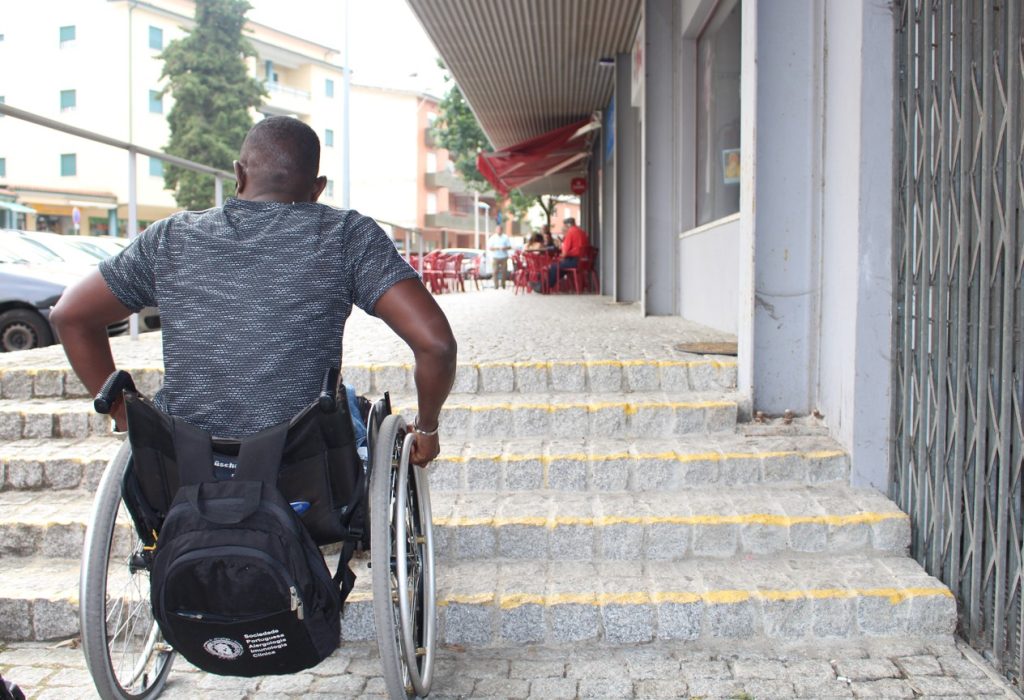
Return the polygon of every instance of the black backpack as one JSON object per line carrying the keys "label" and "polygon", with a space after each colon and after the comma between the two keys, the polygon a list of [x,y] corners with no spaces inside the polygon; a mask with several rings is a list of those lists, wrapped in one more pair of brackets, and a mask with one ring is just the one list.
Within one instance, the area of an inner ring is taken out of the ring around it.
{"label": "black backpack", "polygon": [[289,424],[285,422],[242,440],[234,477],[220,482],[211,478],[212,451],[209,433],[173,417],[173,441],[181,483],[159,532],[151,574],[152,611],[167,641],[193,665],[219,675],[248,676],[292,673],[314,666],[333,652],[340,643],[341,588],[348,566],[339,566],[339,576],[332,578],[320,552],[294,509],[275,487]]}

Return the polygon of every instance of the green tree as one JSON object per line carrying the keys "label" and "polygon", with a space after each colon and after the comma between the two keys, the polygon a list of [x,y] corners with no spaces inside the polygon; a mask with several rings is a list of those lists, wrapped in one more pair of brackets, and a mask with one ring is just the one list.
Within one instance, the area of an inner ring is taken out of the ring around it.
{"label": "green tree", "polygon": [[471,188],[481,192],[490,189],[490,185],[478,170],[476,163],[477,154],[489,147],[489,142],[458,86],[447,74],[444,81],[451,84],[439,105],[438,114],[432,132],[435,140],[439,146],[446,149],[458,175]]}
{"label": "green tree", "polygon": [[[196,26],[183,38],[171,42],[161,55],[164,65],[161,77],[169,80],[163,94],[170,92],[176,101],[168,116],[170,139],[166,147],[168,153],[204,164],[230,171],[246,134],[253,124],[250,110],[260,105],[266,93],[261,82],[249,75],[245,58],[256,53],[242,34],[246,12],[252,7],[244,0],[196,0]],[[165,171],[165,186],[175,191],[175,198],[179,206],[192,210],[206,209],[214,205],[213,177],[169,165]]]}

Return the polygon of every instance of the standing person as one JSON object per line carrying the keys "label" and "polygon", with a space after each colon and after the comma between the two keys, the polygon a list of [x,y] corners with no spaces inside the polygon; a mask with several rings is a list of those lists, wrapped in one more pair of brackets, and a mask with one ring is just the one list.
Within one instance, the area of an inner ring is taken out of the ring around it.
{"label": "standing person", "polygon": [[[165,376],[155,402],[161,409],[217,436],[242,438],[286,420],[317,398],[326,369],[338,366],[344,326],[354,304],[385,321],[414,351],[418,408],[411,462],[423,467],[439,454],[438,419],[455,377],[456,343],[446,317],[382,229],[370,217],[316,203],[327,182],[318,174],[320,143],[314,130],[291,117],[271,117],[257,123],[247,135],[234,167],[238,193],[221,207],[199,212],[181,212],[153,224],[128,247],[64,293],[51,315],[73,369],[91,393],[96,394],[115,367],[105,327],[144,306],[160,306]],[[125,429],[125,408],[119,400],[112,411],[118,431]]]}
{"label": "standing person", "polygon": [[510,238],[505,234],[499,225],[491,236],[488,241],[488,248],[491,255],[494,278],[494,289],[500,288],[505,289],[506,281],[508,274],[508,261],[511,244]]}
{"label": "standing person", "polygon": [[[589,247],[589,240],[585,231],[577,225],[574,218],[569,217],[564,220],[564,231],[561,249],[561,255],[558,261],[549,267],[548,274],[548,289],[554,288],[558,281],[562,277],[565,270],[577,268],[579,263],[579,259],[586,254]],[[534,283],[535,291],[541,291],[539,283]]]}

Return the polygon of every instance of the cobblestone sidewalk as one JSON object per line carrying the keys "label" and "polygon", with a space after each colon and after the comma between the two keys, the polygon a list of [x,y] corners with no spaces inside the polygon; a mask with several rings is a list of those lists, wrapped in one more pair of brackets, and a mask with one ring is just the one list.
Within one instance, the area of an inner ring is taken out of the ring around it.
{"label": "cobblestone sidewalk", "polygon": [[[540,700],[599,698],[626,700],[646,698],[692,698],[742,700],[767,700],[794,698],[1021,698],[971,652],[947,640],[901,639],[895,642],[880,640],[840,646],[776,648],[769,651],[708,650],[705,643],[699,651],[687,645],[661,643],[610,648],[603,646],[463,650],[448,648],[440,652],[430,700],[476,699],[519,699]],[[369,644],[348,644],[313,670],[291,676],[244,679],[207,676],[177,658],[162,698],[223,700],[289,698],[386,698],[375,647]],[[26,642],[0,648],[0,673],[24,687],[29,698],[52,700],[96,697],[80,649]]]}

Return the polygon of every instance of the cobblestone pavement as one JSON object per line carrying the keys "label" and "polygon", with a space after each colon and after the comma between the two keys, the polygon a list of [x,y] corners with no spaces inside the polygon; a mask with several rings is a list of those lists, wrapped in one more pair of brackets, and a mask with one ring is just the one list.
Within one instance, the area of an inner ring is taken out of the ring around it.
{"label": "cobblestone pavement", "polygon": [[[682,342],[734,340],[729,335],[677,317],[642,317],[638,306],[614,304],[606,298],[589,295],[514,295],[511,290],[487,289],[465,293],[441,295],[436,298],[448,317],[460,346],[460,357],[479,362],[615,359],[634,360],[690,357],[673,347]],[[345,330],[345,364],[411,362],[411,352],[381,321],[355,308]],[[160,333],[144,333],[136,343],[125,337],[112,339],[116,359],[124,366],[158,366],[160,356]],[[0,358],[0,369],[63,366],[66,362],[60,345],[38,350],[4,354]],[[557,328],[552,325],[552,318],[558,319]]]}
{"label": "cobblestone pavement", "polygon": [[[549,648],[537,647],[464,651],[450,648],[440,651],[430,700],[469,699],[509,699],[612,698],[624,700],[647,698],[692,698],[746,700],[804,698],[1020,698],[969,650],[947,640],[901,639],[897,641],[876,640],[852,645],[778,648],[767,651],[710,650],[678,644],[638,645],[614,648],[598,646]],[[223,700],[289,698],[385,698],[375,646],[350,643],[312,670],[291,676],[242,679],[210,676],[177,659],[162,698]],[[21,643],[0,647],[0,673],[24,687],[29,698],[42,700],[96,697],[80,649],[36,643]]]}

